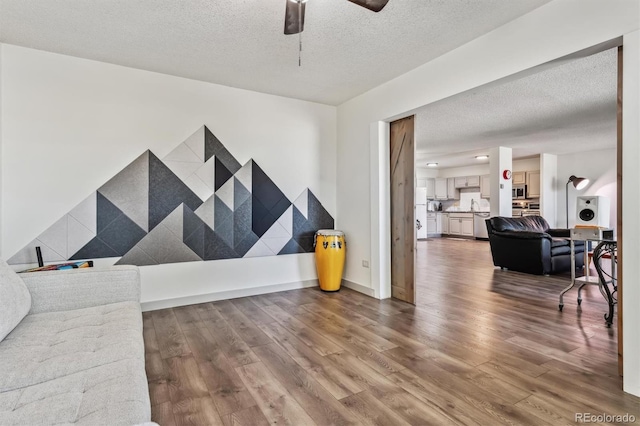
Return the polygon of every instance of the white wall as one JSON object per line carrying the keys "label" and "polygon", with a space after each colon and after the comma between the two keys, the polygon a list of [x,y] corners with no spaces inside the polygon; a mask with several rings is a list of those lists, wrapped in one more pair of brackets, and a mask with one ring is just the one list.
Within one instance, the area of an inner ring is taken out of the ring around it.
{"label": "white wall", "polygon": [[616,181],[617,175],[616,167],[617,162],[616,149],[608,149],[557,156],[557,164],[558,176],[555,189],[557,191],[556,206],[557,227],[566,227],[565,185],[571,175],[575,175],[579,177],[586,177],[590,179],[590,183],[585,189],[578,191],[570,184],[568,193],[569,197],[569,227],[575,226],[576,220],[576,200],[579,195],[600,195],[608,197],[611,201],[610,214],[611,226],[615,228],[615,219],[617,215],[617,185]]}
{"label": "white wall", "polygon": [[[161,158],[205,123],[242,165],[252,157],[292,201],[308,186],[335,218],[336,211],[336,108],[269,95],[8,45],[2,45],[2,154],[2,257],[10,257],[148,148]],[[264,259],[216,261],[142,268],[143,284],[143,302],[289,283],[299,283],[316,277],[312,254],[271,257]]]}
{"label": "white wall", "polygon": [[640,334],[638,330],[640,323],[640,281],[640,245],[637,240],[640,233],[640,177],[640,124],[638,117],[640,113],[640,63],[640,30],[624,36],[623,99],[623,117],[622,194],[623,248],[622,252],[623,296],[623,323],[624,342],[623,351],[624,377],[624,390],[640,397]]}
{"label": "white wall", "polygon": [[[490,83],[573,53],[617,38],[638,29],[640,25],[639,3],[635,0],[605,2],[597,0],[555,0],[469,43],[339,106],[338,111],[338,184],[337,195],[338,225],[351,236],[350,255],[347,260],[346,279],[371,288],[378,297],[387,293],[388,280],[389,244],[385,237],[388,232],[388,223],[380,213],[388,210],[384,176],[378,174],[388,160],[382,147],[386,142],[382,131],[384,122],[410,115],[417,108],[482,85]],[[630,347],[625,344],[625,360],[636,357],[640,350],[640,344]],[[360,261],[373,255],[371,270],[361,267]],[[634,376],[640,372],[640,360],[631,361]],[[626,390],[640,395],[640,381]],[[640,319],[636,317],[626,328],[638,329]],[[640,113],[636,109],[629,112],[629,120],[638,122],[632,118]],[[636,138],[625,142],[639,144],[637,134],[629,133]],[[640,175],[636,173],[634,182],[640,187]],[[630,55],[639,55],[636,51],[624,53]],[[640,221],[637,215],[629,221]]]}

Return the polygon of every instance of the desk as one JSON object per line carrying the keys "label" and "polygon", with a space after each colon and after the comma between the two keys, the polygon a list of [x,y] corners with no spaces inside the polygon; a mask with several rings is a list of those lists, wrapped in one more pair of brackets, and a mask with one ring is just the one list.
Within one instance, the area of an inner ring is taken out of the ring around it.
{"label": "desk", "polygon": [[[607,234],[603,235],[603,231],[596,229],[571,229],[570,245],[571,253],[571,283],[561,293],[559,297],[559,310],[563,311],[563,296],[577,284],[579,284],[577,302],[580,307],[582,302],[581,291],[584,286],[588,284],[597,284],[601,293],[609,305],[609,312],[604,317],[609,328],[612,324],[614,307],[617,302],[614,296],[617,290],[616,267],[617,260],[616,253],[617,244],[614,240],[607,238]],[[585,244],[584,257],[585,255],[585,275],[576,279],[575,258],[575,241],[594,241],[599,243],[593,253],[593,260],[597,270],[598,276],[590,276],[588,257],[588,251]],[[610,273],[605,272],[602,268],[601,260],[610,256],[611,264],[611,269]]]}

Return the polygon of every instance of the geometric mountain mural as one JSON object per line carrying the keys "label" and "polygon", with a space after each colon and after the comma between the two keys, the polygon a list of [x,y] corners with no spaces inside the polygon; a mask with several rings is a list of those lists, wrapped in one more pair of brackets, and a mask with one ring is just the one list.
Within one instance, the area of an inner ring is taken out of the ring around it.
{"label": "geometric mountain mural", "polygon": [[307,189],[291,202],[253,159],[242,166],[204,125],[160,161],[149,149],[7,261],[11,264],[29,264],[37,262],[35,247],[40,245],[44,262],[120,257],[116,263],[142,266],[169,263],[306,253],[313,251],[313,236],[318,229],[334,229],[334,220],[311,191]]}

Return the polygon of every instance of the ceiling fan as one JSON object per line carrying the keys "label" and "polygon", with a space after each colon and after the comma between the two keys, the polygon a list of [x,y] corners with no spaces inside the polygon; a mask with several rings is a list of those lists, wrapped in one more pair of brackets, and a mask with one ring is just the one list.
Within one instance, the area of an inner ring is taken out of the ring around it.
{"label": "ceiling fan", "polygon": [[[285,35],[302,33],[304,27],[305,4],[308,0],[286,0],[286,10],[284,30]],[[353,3],[368,9],[374,12],[379,12],[385,7],[389,0],[347,0]]]}

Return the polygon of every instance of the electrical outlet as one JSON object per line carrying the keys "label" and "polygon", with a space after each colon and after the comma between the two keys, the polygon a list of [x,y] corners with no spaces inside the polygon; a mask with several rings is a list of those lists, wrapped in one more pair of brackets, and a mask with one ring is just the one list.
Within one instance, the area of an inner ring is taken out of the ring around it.
{"label": "electrical outlet", "polygon": [[370,267],[369,266],[369,262],[366,260],[362,260],[362,266],[366,268]]}

